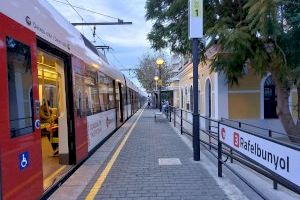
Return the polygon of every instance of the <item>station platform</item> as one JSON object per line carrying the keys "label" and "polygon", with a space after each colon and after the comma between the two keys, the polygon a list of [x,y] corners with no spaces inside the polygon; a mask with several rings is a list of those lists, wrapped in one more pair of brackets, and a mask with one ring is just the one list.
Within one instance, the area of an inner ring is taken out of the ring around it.
{"label": "station platform", "polygon": [[154,120],[154,116],[157,110],[140,110],[132,117],[102,146],[49,198],[54,200],[67,199],[202,199],[206,200],[215,199],[248,199],[242,192],[224,178],[218,178],[214,170],[210,171],[211,166],[207,165],[208,161],[202,162],[207,158],[202,156],[200,162],[193,161],[192,152],[189,141],[179,134],[176,131],[167,120]]}

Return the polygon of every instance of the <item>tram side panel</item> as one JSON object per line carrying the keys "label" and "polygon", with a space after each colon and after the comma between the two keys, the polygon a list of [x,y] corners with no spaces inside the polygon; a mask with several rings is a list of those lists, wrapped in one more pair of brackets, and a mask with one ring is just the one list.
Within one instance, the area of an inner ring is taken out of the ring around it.
{"label": "tram side panel", "polygon": [[94,149],[104,139],[115,130],[117,126],[116,121],[116,113],[114,97],[114,88],[113,79],[100,71],[95,70],[92,66],[87,66],[87,69],[85,85],[86,102],[87,110],[87,128],[88,152]]}
{"label": "tram side panel", "polygon": [[73,56],[72,58],[73,80],[73,84],[74,108],[75,133],[76,143],[76,163],[78,163],[82,160],[87,157],[88,151],[87,125],[87,123],[86,110],[84,105],[86,105],[85,100],[85,81],[84,83],[85,70],[84,63],[79,59]]}
{"label": "tram side panel", "polygon": [[1,118],[0,119],[0,135],[1,157],[1,190],[3,199],[37,199],[42,196],[43,190],[42,184],[43,178],[42,169],[41,140],[38,117],[38,111],[39,107],[38,100],[38,87],[36,57],[36,39],[34,33],[21,25],[0,13],[1,27],[6,27],[0,29],[0,78],[1,82],[0,87],[1,92],[0,105]]}

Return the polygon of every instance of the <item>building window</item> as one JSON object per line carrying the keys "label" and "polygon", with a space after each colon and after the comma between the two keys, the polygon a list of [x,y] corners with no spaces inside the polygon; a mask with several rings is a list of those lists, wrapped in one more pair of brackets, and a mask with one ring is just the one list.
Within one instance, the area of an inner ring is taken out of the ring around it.
{"label": "building window", "polygon": [[30,47],[18,41],[17,41],[10,37],[6,37],[7,53],[8,80],[9,100],[9,108],[10,130],[11,137],[15,137],[31,133],[35,130],[33,124],[34,122],[33,105],[32,80],[31,57]]}

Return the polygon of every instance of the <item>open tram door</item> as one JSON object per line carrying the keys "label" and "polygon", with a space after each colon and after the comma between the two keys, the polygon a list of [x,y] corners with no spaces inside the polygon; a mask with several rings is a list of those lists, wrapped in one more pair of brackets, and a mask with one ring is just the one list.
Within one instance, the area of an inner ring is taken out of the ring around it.
{"label": "open tram door", "polygon": [[9,18],[0,13],[1,28],[0,31],[0,91],[0,111],[1,115],[0,120],[0,144],[1,152],[0,156],[1,162],[1,191],[3,199],[39,199],[43,192],[43,187],[42,182],[43,180],[41,154],[41,141],[39,117],[39,106],[36,53],[36,37],[35,33]]}
{"label": "open tram door", "polygon": [[57,180],[65,174],[74,162],[75,158],[74,145],[70,145],[74,142],[74,132],[72,129],[74,115],[70,108],[73,108],[72,99],[72,87],[67,87],[72,85],[71,78],[70,56],[59,50],[50,46],[49,44],[40,39],[36,42],[38,47],[37,52],[38,86],[39,94],[39,101],[41,102],[40,111],[41,133],[42,160],[43,172],[43,185],[45,190],[52,186]]}
{"label": "open tram door", "polygon": [[117,119],[116,117],[117,123],[116,123],[119,128],[122,124],[124,120],[123,119],[123,109],[124,111],[123,106],[124,106],[123,103],[122,86],[122,82],[121,84],[118,80],[116,81],[115,82],[115,99],[116,111]]}

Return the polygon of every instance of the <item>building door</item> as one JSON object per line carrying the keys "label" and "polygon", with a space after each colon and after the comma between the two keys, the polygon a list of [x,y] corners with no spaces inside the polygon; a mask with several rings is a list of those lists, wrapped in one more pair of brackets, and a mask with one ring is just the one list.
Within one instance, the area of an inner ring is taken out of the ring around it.
{"label": "building door", "polygon": [[36,37],[35,33],[0,13],[1,27],[6,27],[0,29],[0,42],[1,46],[0,51],[0,82],[1,80],[0,88],[1,92],[0,99],[0,110],[1,114],[0,121],[1,171],[1,177],[2,199],[39,199],[43,192],[43,182],[41,151],[41,141],[39,117],[39,106],[36,54]]}
{"label": "building door", "polygon": [[122,90],[122,84],[119,82],[115,81],[115,99],[116,105],[115,103],[116,107],[117,121],[117,127],[120,127],[123,122],[123,107]]}
{"label": "building door", "polygon": [[277,103],[277,97],[275,88],[275,84],[272,79],[272,76],[269,76],[266,80],[264,86],[264,118],[267,119],[271,119],[278,118],[276,111]]}

